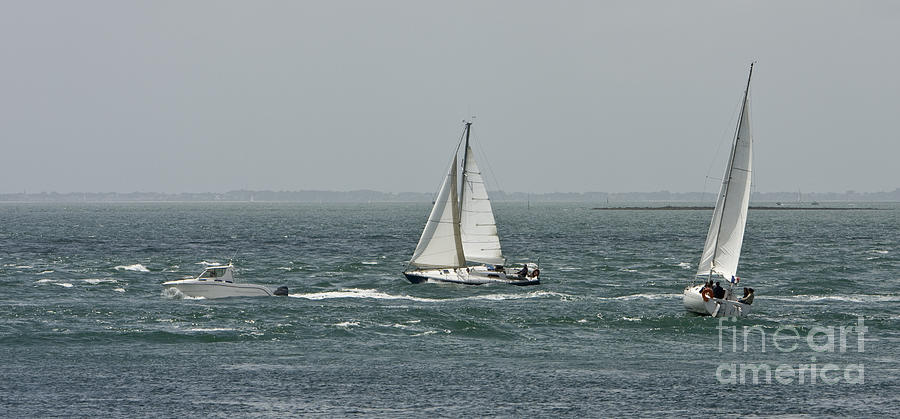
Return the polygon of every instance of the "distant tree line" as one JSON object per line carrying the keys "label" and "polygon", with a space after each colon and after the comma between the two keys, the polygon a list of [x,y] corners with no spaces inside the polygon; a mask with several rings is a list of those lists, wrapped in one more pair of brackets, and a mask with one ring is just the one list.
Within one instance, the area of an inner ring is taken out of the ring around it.
{"label": "distant tree line", "polygon": [[[430,202],[434,197],[433,193],[406,192],[394,193],[369,190],[341,191],[261,191],[237,190],[221,193],[204,192],[200,193],[115,192],[63,193],[49,192],[0,194],[0,202],[255,202],[355,203],[378,202]],[[573,192],[533,193],[494,191],[490,193],[492,200],[499,202],[584,202],[588,203],[625,202],[713,202],[716,194],[708,192],[671,192],[667,191],[610,193],[604,192]],[[836,201],[891,202],[900,201],[900,187],[890,192],[814,192],[800,194],[796,192],[753,192],[750,201],[761,202],[832,202]]]}

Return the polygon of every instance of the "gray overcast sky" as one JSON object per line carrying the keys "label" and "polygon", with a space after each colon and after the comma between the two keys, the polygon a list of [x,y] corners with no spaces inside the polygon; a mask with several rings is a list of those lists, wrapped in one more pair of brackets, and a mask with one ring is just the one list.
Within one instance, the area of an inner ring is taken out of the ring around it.
{"label": "gray overcast sky", "polygon": [[900,2],[838,1],[374,1],[0,1],[0,192],[79,191],[224,191],[234,189],[362,189],[432,192],[437,188],[467,115],[477,115],[473,133],[491,189],[530,192],[575,191],[713,191],[706,175],[720,177],[750,60],[757,60],[751,96],[755,146],[754,179],[757,191],[880,191],[900,187],[898,120],[900,113]]}

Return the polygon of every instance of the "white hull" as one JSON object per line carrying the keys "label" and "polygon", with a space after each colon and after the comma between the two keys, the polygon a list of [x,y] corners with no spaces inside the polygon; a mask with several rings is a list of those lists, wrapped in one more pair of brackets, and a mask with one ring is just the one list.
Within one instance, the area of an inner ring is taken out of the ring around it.
{"label": "white hull", "polygon": [[509,271],[496,271],[490,270],[485,266],[476,266],[472,267],[451,269],[425,269],[408,271],[403,273],[411,283],[434,282],[442,282],[472,285],[497,284],[522,285],[536,285],[540,284],[539,276],[535,277],[523,277]]}
{"label": "white hull", "polygon": [[702,315],[707,315],[715,317],[742,317],[748,315],[751,311],[751,306],[731,299],[723,299],[711,298],[705,302],[700,292],[703,288],[703,284],[686,287],[683,294],[683,301],[685,308],[689,311]]}
{"label": "white hull", "polygon": [[261,285],[242,283],[234,283],[212,280],[185,279],[187,280],[168,281],[162,284],[167,288],[173,288],[178,290],[181,294],[191,297],[202,297],[208,299],[231,297],[257,297],[274,296],[273,291],[266,287]]}

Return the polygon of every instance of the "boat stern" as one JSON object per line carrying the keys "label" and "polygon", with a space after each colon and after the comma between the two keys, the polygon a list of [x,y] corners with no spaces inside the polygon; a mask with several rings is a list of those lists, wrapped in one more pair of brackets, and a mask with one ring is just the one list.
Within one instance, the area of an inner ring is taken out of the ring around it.
{"label": "boat stern", "polygon": [[707,309],[707,306],[700,293],[700,292],[704,285],[695,285],[693,286],[689,286],[684,289],[683,296],[683,303],[686,310],[701,315],[710,315],[710,313]]}
{"label": "boat stern", "polygon": [[693,285],[685,288],[683,294],[683,303],[686,310],[698,314],[705,316],[720,317],[742,317],[747,315],[751,312],[750,305],[736,301],[725,299],[711,298],[705,302],[700,292],[704,285]]}

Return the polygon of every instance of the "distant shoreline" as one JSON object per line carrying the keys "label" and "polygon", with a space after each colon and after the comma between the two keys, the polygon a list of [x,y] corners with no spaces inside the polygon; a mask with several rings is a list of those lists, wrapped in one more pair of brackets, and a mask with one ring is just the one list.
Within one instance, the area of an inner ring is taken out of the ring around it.
{"label": "distant shoreline", "polygon": [[[830,207],[808,206],[801,207],[785,206],[750,206],[749,209],[754,210],[819,210],[834,211],[857,210],[879,210],[881,209],[870,207]],[[662,206],[660,207],[596,207],[591,209],[596,210],[625,210],[629,211],[640,210],[661,210],[665,211],[676,210],[713,210],[715,207],[707,206]]]}
{"label": "distant shoreline", "polygon": [[[416,202],[431,203],[434,198],[434,192],[384,192],[373,190],[332,191],[324,190],[274,191],[270,190],[235,190],[224,192],[187,192],[173,193],[151,192],[76,192],[0,193],[0,202],[150,202],[284,202],[335,203]],[[487,191],[493,202],[505,202],[540,203],[544,202],[573,203],[583,203],[594,206],[607,205],[633,206],[676,203],[683,203],[687,205],[710,204],[716,201],[716,194],[711,192],[561,192],[537,193],[499,191]],[[795,192],[752,192],[750,200],[757,203],[772,203],[781,202],[791,207],[808,206],[814,202],[834,206],[839,202],[900,202],[900,187],[893,191],[881,192],[803,193],[802,198]]]}

